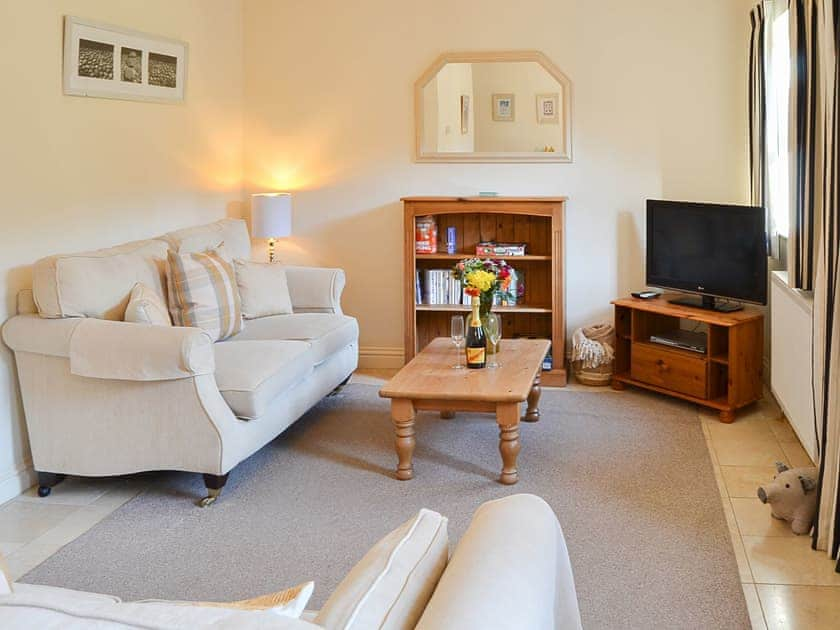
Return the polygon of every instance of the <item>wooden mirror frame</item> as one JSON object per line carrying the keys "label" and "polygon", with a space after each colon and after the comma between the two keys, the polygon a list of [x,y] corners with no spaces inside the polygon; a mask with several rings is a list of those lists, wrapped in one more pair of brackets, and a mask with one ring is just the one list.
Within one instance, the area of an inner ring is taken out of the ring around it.
{"label": "wooden mirror frame", "polygon": [[[448,52],[440,55],[415,83],[415,162],[463,162],[486,163],[572,163],[571,95],[572,85],[570,79],[547,57],[539,51],[498,51],[496,52]],[[563,119],[560,123],[563,130],[563,146],[554,152],[473,152],[469,153],[447,152],[424,152],[422,145],[424,133],[423,98],[423,89],[447,63],[479,63],[481,62],[536,62],[562,85]]]}

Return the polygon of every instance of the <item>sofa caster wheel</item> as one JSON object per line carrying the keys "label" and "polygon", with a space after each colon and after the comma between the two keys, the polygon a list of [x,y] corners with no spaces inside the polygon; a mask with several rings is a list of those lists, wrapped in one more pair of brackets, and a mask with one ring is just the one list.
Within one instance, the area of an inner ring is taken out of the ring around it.
{"label": "sofa caster wheel", "polygon": [[52,487],[64,480],[65,476],[64,474],[45,472],[38,471],[37,476],[38,486],[37,493],[39,497],[44,498],[50,495]]}
{"label": "sofa caster wheel", "polygon": [[198,503],[198,506],[203,508],[208,507],[215,503],[219,495],[208,495],[200,500]]}
{"label": "sofa caster wheel", "polygon": [[198,501],[198,506],[203,508],[211,505],[216,502],[228,478],[228,474],[220,475],[204,474],[204,480],[208,495]]}

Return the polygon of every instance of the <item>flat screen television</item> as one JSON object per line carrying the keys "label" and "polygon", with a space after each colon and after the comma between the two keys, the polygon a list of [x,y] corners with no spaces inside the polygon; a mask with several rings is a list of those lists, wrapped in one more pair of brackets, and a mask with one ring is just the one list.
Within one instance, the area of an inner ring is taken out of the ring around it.
{"label": "flat screen television", "polygon": [[767,262],[764,209],[760,207],[654,200],[647,200],[647,231],[646,282],[650,286],[691,293],[700,297],[675,299],[671,302],[722,311],[736,311],[742,306],[731,301],[767,304]]}

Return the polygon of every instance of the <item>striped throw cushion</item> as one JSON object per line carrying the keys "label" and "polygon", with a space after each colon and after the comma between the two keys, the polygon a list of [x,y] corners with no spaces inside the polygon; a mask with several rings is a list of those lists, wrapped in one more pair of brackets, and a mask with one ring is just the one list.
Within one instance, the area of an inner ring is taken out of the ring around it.
{"label": "striped throw cushion", "polygon": [[242,316],[239,294],[232,265],[215,251],[200,253],[179,254],[170,250],[167,259],[167,277],[170,302],[169,307],[175,325],[198,327],[206,331],[215,341],[225,339],[239,332],[242,328]]}

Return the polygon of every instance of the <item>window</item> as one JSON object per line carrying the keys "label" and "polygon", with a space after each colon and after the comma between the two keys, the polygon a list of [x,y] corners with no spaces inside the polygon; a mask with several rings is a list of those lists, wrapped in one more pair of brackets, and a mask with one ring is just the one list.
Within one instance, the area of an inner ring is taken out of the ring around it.
{"label": "window", "polygon": [[[766,122],[768,183],[768,206],[771,236],[781,236],[787,238],[789,233],[789,203],[788,114],[789,104],[790,70],[789,12],[786,8],[775,15],[771,12],[768,26],[769,36],[765,51],[767,86],[766,98],[767,112]],[[777,239],[773,238],[773,255],[777,255]]]}

